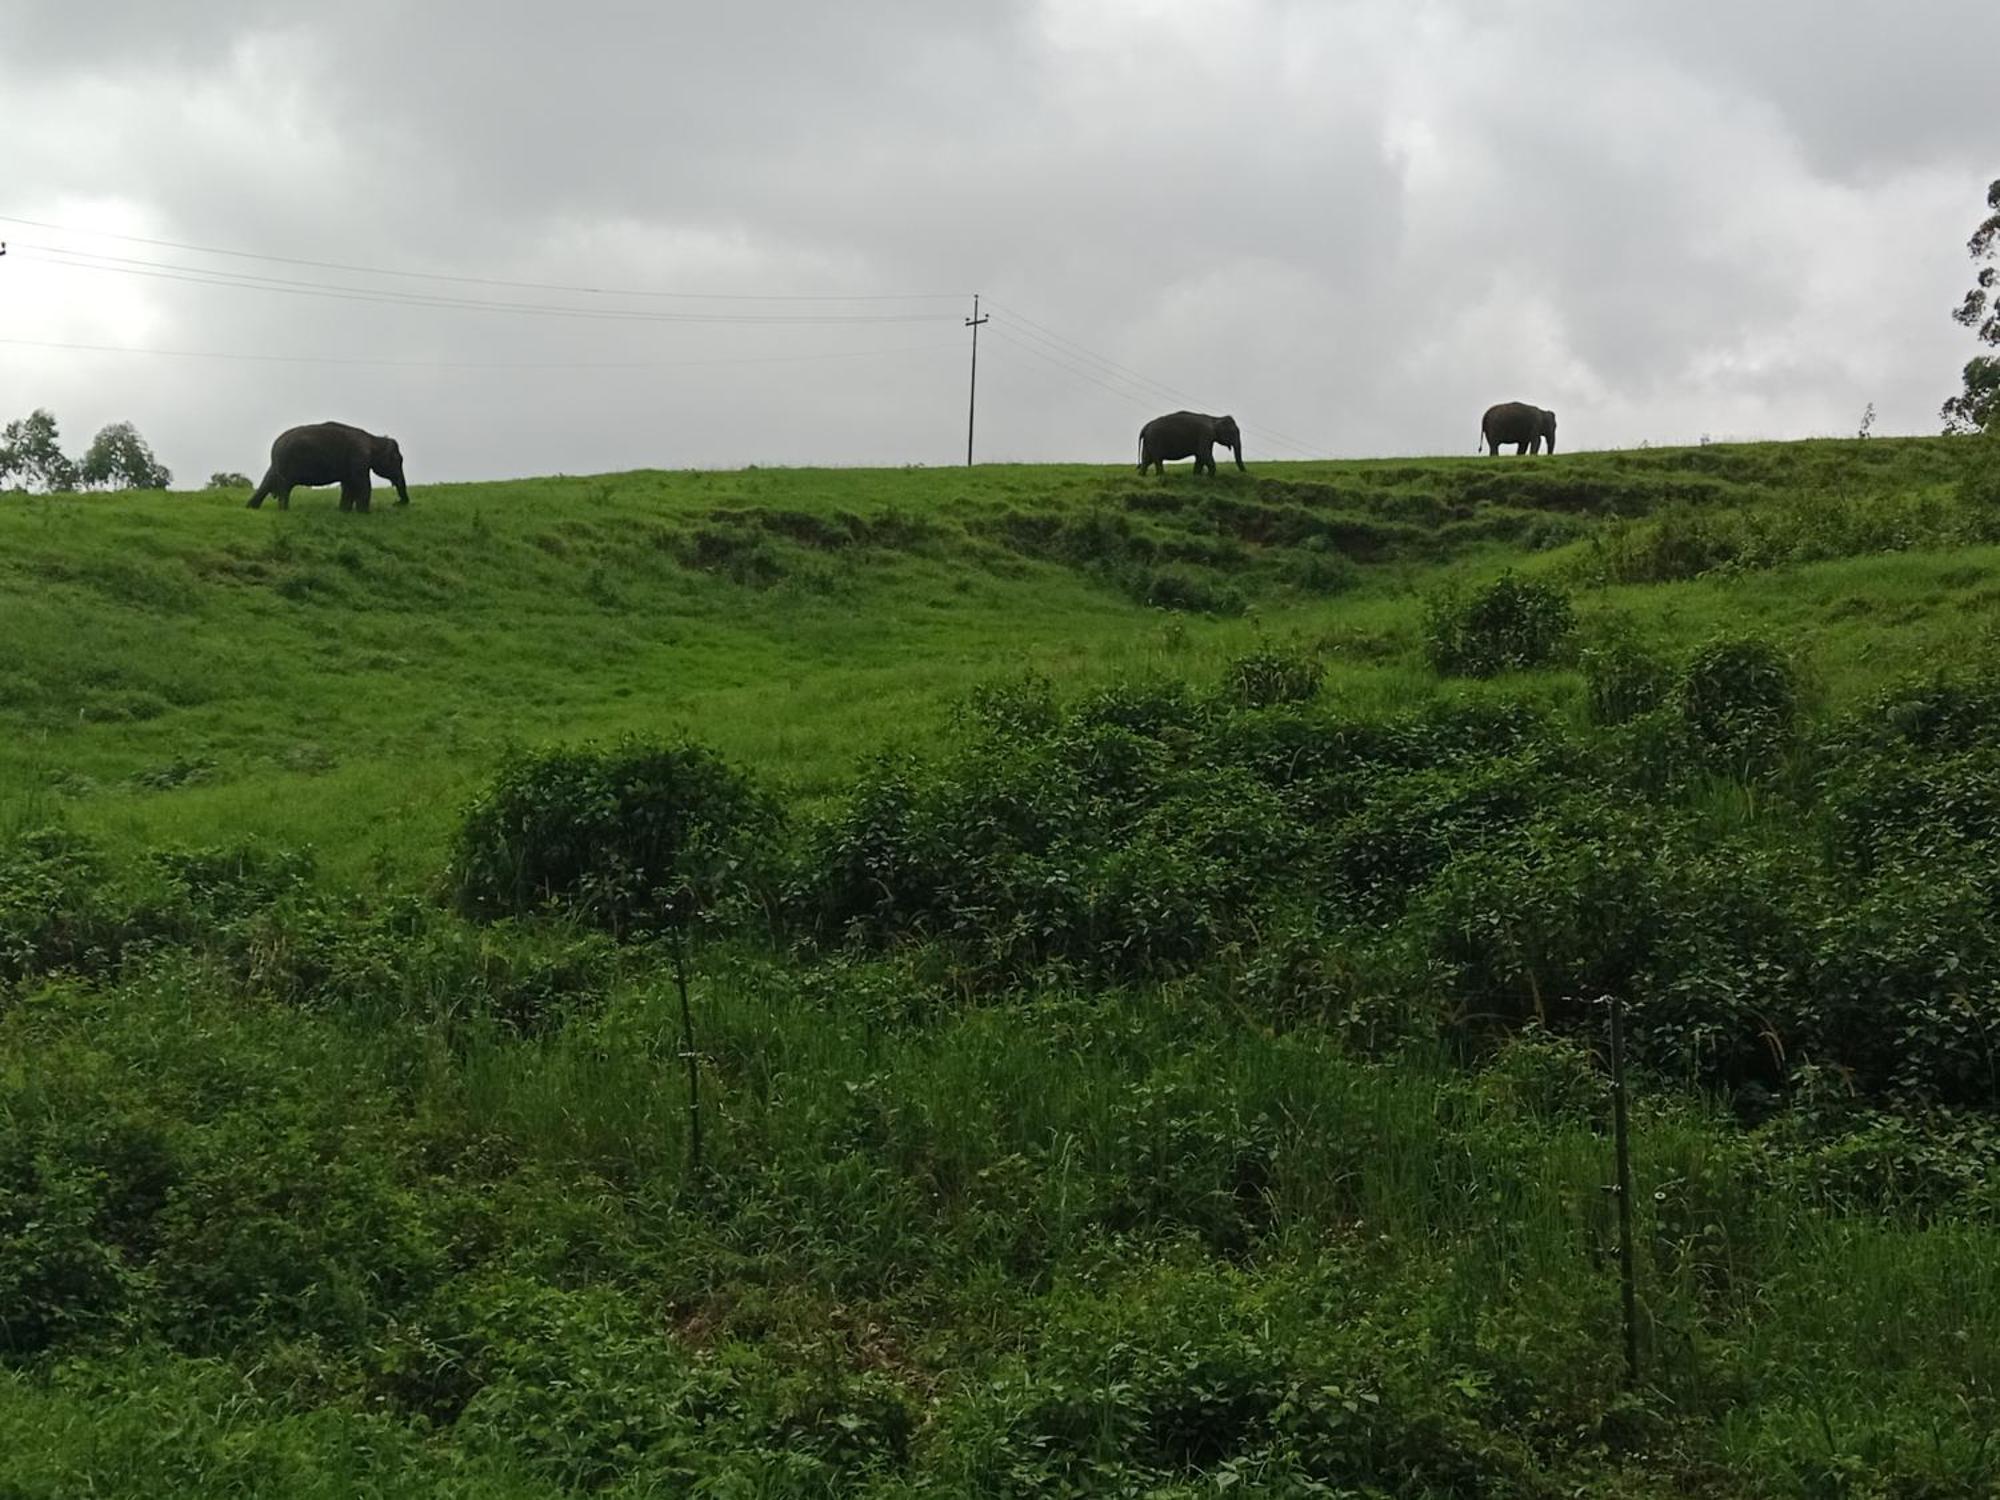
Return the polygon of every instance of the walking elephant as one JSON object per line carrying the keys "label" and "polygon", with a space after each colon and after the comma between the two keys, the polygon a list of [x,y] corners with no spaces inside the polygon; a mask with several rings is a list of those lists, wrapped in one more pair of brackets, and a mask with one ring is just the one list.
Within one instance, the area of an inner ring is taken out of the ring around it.
{"label": "walking elephant", "polygon": [[1217,473],[1213,450],[1218,443],[1232,450],[1239,471],[1244,469],[1241,434],[1234,417],[1227,415],[1217,417],[1186,411],[1180,411],[1153,419],[1142,427],[1139,437],[1139,471],[1142,475],[1155,466],[1163,475],[1165,460],[1194,457],[1196,472]]}
{"label": "walking elephant", "polygon": [[1544,441],[1551,456],[1556,452],[1556,418],[1554,412],[1519,402],[1509,402],[1492,406],[1484,414],[1481,427],[1483,444],[1488,448],[1489,456],[1498,455],[1502,443],[1515,443],[1517,453],[1540,453]]}
{"label": "walking elephant", "polygon": [[340,510],[370,510],[371,472],[392,482],[401,505],[409,503],[402,456],[396,440],[335,421],[289,428],[273,442],[269,469],[247,505],[258,509],[267,496],[276,495],[281,509],[287,509],[293,487],[341,484]]}

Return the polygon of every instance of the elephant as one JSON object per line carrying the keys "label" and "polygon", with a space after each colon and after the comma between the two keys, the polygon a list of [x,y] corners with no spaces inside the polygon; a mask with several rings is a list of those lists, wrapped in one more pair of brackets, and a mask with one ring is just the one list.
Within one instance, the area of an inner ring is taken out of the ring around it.
{"label": "elephant", "polygon": [[1217,473],[1212,449],[1219,443],[1233,451],[1238,469],[1244,470],[1241,433],[1234,418],[1228,415],[1217,417],[1186,411],[1180,411],[1153,419],[1142,427],[1139,437],[1139,471],[1142,475],[1155,465],[1164,475],[1164,461],[1194,457],[1196,472]]}
{"label": "elephant", "polygon": [[291,490],[297,485],[314,486],[338,482],[341,486],[340,510],[369,510],[371,501],[370,472],[390,480],[399,496],[397,504],[409,504],[401,451],[394,438],[374,435],[351,425],[331,421],[291,428],[280,434],[272,445],[270,466],[247,506],[258,509],[267,496],[276,495],[281,509],[288,509]]}
{"label": "elephant", "polygon": [[1489,450],[1489,456],[1498,455],[1501,443],[1516,443],[1516,454],[1540,452],[1545,440],[1549,454],[1555,454],[1556,417],[1554,412],[1519,402],[1509,402],[1491,406],[1482,417],[1482,442]]}

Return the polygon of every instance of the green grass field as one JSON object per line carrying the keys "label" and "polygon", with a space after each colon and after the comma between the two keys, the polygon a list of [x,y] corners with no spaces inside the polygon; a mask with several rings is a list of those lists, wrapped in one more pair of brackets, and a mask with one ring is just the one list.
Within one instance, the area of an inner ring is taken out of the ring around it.
{"label": "green grass field", "polygon": [[[1871,440],[1444,461],[1267,465],[1210,480],[1087,467],[643,473],[414,489],[414,504],[345,516],[325,490],[252,514],[231,494],[0,498],[0,1495],[1275,1495],[1930,1496],[2000,1492],[2000,739],[2000,485],[1979,443]],[[554,749],[618,750],[629,738],[716,751],[771,812],[702,877],[718,895],[687,953],[706,1160],[694,1171],[674,942],[658,929],[671,838]],[[1613,988],[1634,1008],[1642,1381],[1623,1382],[1599,1008]],[[594,881],[474,899],[481,858],[518,872],[581,858]],[[1524,664],[1452,668],[1450,632]],[[554,848],[587,824],[631,845]]]}

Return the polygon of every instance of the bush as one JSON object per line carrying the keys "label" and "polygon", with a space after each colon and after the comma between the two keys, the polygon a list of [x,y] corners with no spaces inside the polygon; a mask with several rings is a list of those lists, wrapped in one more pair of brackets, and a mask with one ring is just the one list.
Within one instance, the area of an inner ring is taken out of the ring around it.
{"label": "bush", "polygon": [[1985,510],[2000,509],[2000,430],[1993,430],[1965,441],[1971,455],[1958,486],[1958,497],[1963,504]]}
{"label": "bush", "polygon": [[1227,695],[1240,706],[1253,708],[1308,701],[1318,694],[1325,666],[1314,654],[1267,645],[1230,663],[1225,679]]}
{"label": "bush", "polygon": [[1568,594],[1550,585],[1509,573],[1464,597],[1456,588],[1443,591],[1427,601],[1424,626],[1425,654],[1432,667],[1441,674],[1486,677],[1502,672],[1559,664],[1570,654],[1576,624]]}
{"label": "bush", "polygon": [[1676,506],[1647,521],[1623,521],[1593,536],[1579,570],[1588,581],[1601,584],[1659,583],[1683,581],[1728,568],[1738,561],[1743,548],[1739,519],[1731,513],[1719,517]]}
{"label": "bush", "polygon": [[1665,700],[1674,676],[1668,665],[1650,653],[1635,639],[1629,626],[1621,623],[1610,628],[1580,651],[1580,663],[1585,677],[1587,709],[1592,722],[1602,725],[1620,725],[1654,710]]}
{"label": "bush", "polygon": [[1712,767],[1741,775],[1770,770],[1792,745],[1796,729],[1798,687],[1796,674],[1785,654],[1769,642],[1753,638],[1715,641],[1695,652],[1678,685],[1677,700],[1681,721],[1699,756]]}
{"label": "bush", "polygon": [[618,935],[641,935],[685,923],[694,915],[762,894],[777,814],[769,800],[715,752],[696,744],[660,745],[629,739],[615,749],[562,748],[514,756],[468,808],[458,834],[449,877],[459,909],[479,919],[528,914],[553,908]]}
{"label": "bush", "polygon": [[1128,575],[1127,592],[1140,603],[1164,610],[1232,617],[1241,615],[1247,607],[1247,599],[1241,590],[1227,583],[1210,579],[1188,570],[1163,569],[1159,571],[1136,570]]}
{"label": "bush", "polygon": [[103,887],[107,876],[100,852],[89,840],[64,830],[46,829],[22,835],[0,853],[0,983],[65,970],[97,975],[112,970],[120,959],[126,935],[125,927]]}

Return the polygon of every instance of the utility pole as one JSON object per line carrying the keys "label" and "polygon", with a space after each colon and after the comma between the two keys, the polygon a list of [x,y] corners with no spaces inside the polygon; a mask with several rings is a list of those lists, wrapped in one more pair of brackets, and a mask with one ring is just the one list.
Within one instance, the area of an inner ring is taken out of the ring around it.
{"label": "utility pole", "polygon": [[1638,1386],[1640,1372],[1631,1199],[1630,1136],[1625,1071],[1623,1006],[1621,995],[1615,991],[1603,998],[1609,1009],[1616,1181],[1608,1187],[1615,1200],[1617,1214],[1624,1351],[1628,1386]]}
{"label": "utility pole", "polygon": [[973,441],[976,400],[977,335],[979,326],[990,320],[990,315],[984,316],[979,315],[979,294],[975,293],[973,315],[964,321],[972,331],[971,369],[968,408],[967,467],[973,466]]}

